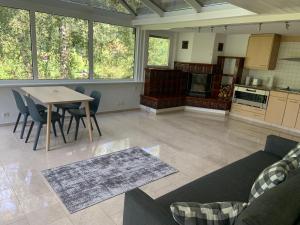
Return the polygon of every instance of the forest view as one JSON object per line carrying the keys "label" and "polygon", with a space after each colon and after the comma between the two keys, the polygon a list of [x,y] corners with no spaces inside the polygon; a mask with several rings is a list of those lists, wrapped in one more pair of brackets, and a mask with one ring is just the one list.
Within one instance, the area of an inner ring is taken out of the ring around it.
{"label": "forest view", "polygon": [[[80,19],[47,14],[35,12],[37,58],[38,76],[39,79],[87,79],[89,75],[88,46],[88,21]],[[126,79],[133,78],[135,39],[135,29],[133,28],[94,22],[93,44],[94,78],[99,79]],[[32,70],[30,23],[29,12],[25,10],[15,9],[0,6],[0,79],[33,79]]]}

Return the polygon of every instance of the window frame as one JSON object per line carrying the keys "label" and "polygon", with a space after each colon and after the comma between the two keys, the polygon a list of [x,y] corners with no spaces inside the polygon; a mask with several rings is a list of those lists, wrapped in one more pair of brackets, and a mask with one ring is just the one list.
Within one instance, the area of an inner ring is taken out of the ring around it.
{"label": "window frame", "polygon": [[[68,8],[68,3],[63,3],[61,8],[54,9],[51,7],[42,7],[35,4],[13,3],[8,0],[0,3],[0,7],[6,7],[14,9],[19,9],[28,11],[29,15],[30,34],[31,42],[32,71],[32,79],[20,80],[0,80],[0,86],[11,86],[34,85],[46,85],[69,84],[75,84],[83,83],[81,84],[100,83],[126,83],[139,82],[137,74],[137,55],[139,51],[137,36],[138,29],[131,25],[131,16],[127,15],[121,15],[117,13],[111,13],[116,14],[117,18],[108,19],[107,15],[99,16],[98,12],[103,12],[103,9],[92,9],[96,12],[78,12]],[[45,13],[53,15],[68,17],[85,20],[89,21],[88,22],[88,55],[87,53],[89,64],[88,69],[89,73],[87,79],[38,79],[38,71],[36,29],[36,12]],[[128,79],[94,79],[93,75],[94,73],[94,69],[93,62],[94,64],[93,37],[93,23],[95,22],[104,23],[119,26],[133,28],[135,33],[135,40],[133,74],[132,78]]]}
{"label": "window frame", "polygon": [[[167,34],[159,34],[155,32],[149,32],[147,36],[146,54],[147,56],[145,59],[145,64],[147,68],[170,68],[172,67],[172,63],[173,53],[172,55],[173,47],[173,38],[171,35]],[[148,64],[149,54],[149,41],[151,37],[164,39],[168,39],[170,43],[169,46],[168,63],[167,65],[154,65]]]}

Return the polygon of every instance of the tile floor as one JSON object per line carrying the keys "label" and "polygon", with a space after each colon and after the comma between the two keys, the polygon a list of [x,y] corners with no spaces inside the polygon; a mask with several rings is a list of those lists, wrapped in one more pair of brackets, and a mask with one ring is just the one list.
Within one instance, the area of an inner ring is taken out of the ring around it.
{"label": "tile floor", "polygon": [[0,127],[0,225],[121,225],[124,195],[121,195],[81,211],[74,214],[69,214],[53,191],[49,187],[40,173],[41,170],[100,155],[134,146],[139,146],[144,148],[179,170],[180,172],[176,174],[141,187],[146,193],[155,198],[179,187],[199,177],[246,156],[262,148],[268,134],[275,134],[296,140],[300,140],[298,137],[274,130],[257,126],[229,118],[224,118],[203,114],[187,112],[170,113],[157,116],[139,111],[129,111],[116,113],[102,114],[98,116],[103,135],[100,139],[94,131],[94,142],[89,144],[86,130],[81,128],[78,142],[74,141],[74,131],[67,136],[68,144],[63,144],[62,139],[52,137],[52,151],[46,152],[44,148],[44,129],[41,137],[37,151],[32,151],[34,134],[27,145],[19,137],[19,128],[17,133],[12,134],[12,126]]}

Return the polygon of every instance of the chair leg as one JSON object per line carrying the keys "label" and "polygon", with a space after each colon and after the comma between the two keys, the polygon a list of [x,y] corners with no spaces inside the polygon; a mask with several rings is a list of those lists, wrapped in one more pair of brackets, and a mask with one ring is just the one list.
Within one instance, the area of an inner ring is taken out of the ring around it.
{"label": "chair leg", "polygon": [[68,135],[72,124],[73,118],[73,116],[71,116],[68,128],[67,133]]}
{"label": "chair leg", "polygon": [[99,127],[97,120],[95,116],[92,116],[93,118],[98,131],[99,135],[102,136],[102,134]]}
{"label": "chair leg", "polygon": [[37,133],[35,138],[34,147],[33,145],[33,150],[37,150],[36,149],[38,142],[40,134],[43,124],[41,123],[39,123],[37,129]]}
{"label": "chair leg", "polygon": [[29,138],[32,131],[32,129],[34,125],[34,121],[32,121],[30,127],[26,138],[25,143],[28,143]]}
{"label": "chair leg", "polygon": [[81,116],[82,125],[83,123],[84,128],[86,128],[86,126],[83,118]]}
{"label": "chair leg", "polygon": [[63,138],[65,145],[66,143],[65,135],[64,135],[62,123],[58,120],[59,127]]}
{"label": "chair leg", "polygon": [[20,139],[23,139],[25,129],[27,122],[27,121],[29,114],[25,114],[24,117],[24,119],[21,132],[20,137]]}
{"label": "chair leg", "polygon": [[57,136],[57,134],[55,125],[55,121],[53,121],[52,124],[54,135],[56,138]]}
{"label": "chair leg", "polygon": [[63,128],[64,126],[65,115],[66,109],[62,109],[62,117],[61,124]]}
{"label": "chair leg", "polygon": [[78,136],[78,132],[80,119],[81,118],[75,117],[76,125],[75,135],[75,139],[76,141]]}
{"label": "chair leg", "polygon": [[15,133],[18,125],[19,123],[20,118],[22,114],[19,112],[15,125],[13,131],[13,133]]}

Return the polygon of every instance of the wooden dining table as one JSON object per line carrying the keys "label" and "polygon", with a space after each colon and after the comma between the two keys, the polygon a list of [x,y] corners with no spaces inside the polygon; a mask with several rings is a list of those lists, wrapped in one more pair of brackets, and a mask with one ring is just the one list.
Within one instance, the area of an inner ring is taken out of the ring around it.
{"label": "wooden dining table", "polygon": [[85,108],[87,121],[87,125],[89,136],[90,143],[93,141],[91,124],[90,111],[89,102],[93,100],[93,98],[84,94],[79,93],[69,88],[62,86],[39,86],[35,87],[21,87],[21,91],[22,89],[28,97],[29,96],[39,101],[47,106],[48,113],[47,114],[46,140],[46,151],[50,150],[50,139],[51,119],[51,115],[52,109],[54,104],[66,104],[78,102],[82,102]]}

